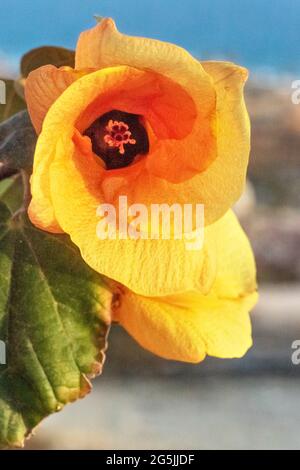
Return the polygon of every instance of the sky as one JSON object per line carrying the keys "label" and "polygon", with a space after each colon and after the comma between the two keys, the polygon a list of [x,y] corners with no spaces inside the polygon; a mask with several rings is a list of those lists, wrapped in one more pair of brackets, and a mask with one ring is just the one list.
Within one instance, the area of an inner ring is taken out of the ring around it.
{"label": "sky", "polygon": [[179,44],[200,58],[231,59],[251,68],[264,68],[276,71],[300,71],[300,0],[116,0],[0,0],[0,51],[7,56],[16,58],[31,48],[46,44],[61,45],[74,48],[79,32],[94,25],[93,15],[112,16],[116,21],[120,30],[129,34],[153,37]]}

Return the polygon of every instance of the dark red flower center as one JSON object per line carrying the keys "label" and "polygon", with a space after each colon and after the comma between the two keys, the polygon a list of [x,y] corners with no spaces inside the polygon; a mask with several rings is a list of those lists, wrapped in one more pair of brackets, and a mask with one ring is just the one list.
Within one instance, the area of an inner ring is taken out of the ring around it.
{"label": "dark red flower center", "polygon": [[138,155],[146,155],[149,151],[149,142],[148,135],[142,121],[142,117],[138,115],[117,110],[113,110],[103,115],[93,122],[91,125],[83,134],[91,138],[93,152],[105,162],[107,169],[115,169],[125,167],[131,164]]}

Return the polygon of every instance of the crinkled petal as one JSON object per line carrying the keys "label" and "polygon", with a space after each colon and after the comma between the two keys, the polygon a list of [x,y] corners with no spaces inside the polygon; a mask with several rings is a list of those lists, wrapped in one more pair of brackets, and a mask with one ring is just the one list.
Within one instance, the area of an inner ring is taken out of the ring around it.
{"label": "crinkled petal", "polygon": [[79,70],[88,68],[101,69],[101,68],[125,65],[143,70],[152,71],[170,78],[198,96],[201,101],[202,107],[204,114],[209,113],[212,109],[215,103],[215,94],[210,77],[204,70],[200,63],[181,47],[168,43],[146,38],[128,36],[120,33],[116,28],[114,21],[110,18],[106,18],[93,28],[84,32],[80,35],[76,50],[76,55],[75,68]]}
{"label": "crinkled petal", "polygon": [[[194,251],[187,250],[186,240],[119,239],[118,233],[116,239],[109,239],[101,240],[97,235],[97,226],[99,219],[96,214],[98,207],[103,198],[101,185],[97,187],[92,175],[95,171],[97,163],[86,165],[85,172],[78,162],[77,150],[73,148],[73,159],[65,159],[64,152],[72,152],[66,141],[61,141],[58,145],[55,161],[51,165],[51,194],[55,215],[62,229],[71,236],[72,241],[80,248],[83,259],[95,270],[121,283],[137,293],[151,296],[162,295],[189,290],[196,286],[203,292],[208,292],[215,277],[215,259],[214,238],[200,250]],[[90,181],[90,188],[86,187],[86,180]],[[90,171],[89,178],[85,173]]]}
{"label": "crinkled petal", "polygon": [[212,206],[211,210],[219,215],[225,207],[229,208],[239,199],[245,187],[246,176],[250,150],[250,122],[244,99],[244,85],[248,76],[248,71],[244,68],[228,62],[209,62],[202,62],[203,67],[212,78],[214,83],[217,95],[216,111],[217,115],[217,157],[205,172],[196,177],[201,188],[202,198]]}
{"label": "crinkled petal", "polygon": [[[134,291],[146,295],[164,295],[191,289],[196,286],[204,292],[208,291],[215,277],[215,262],[213,246],[206,246],[200,251],[187,251],[185,240],[101,240],[97,235],[96,229],[99,221],[96,212],[99,205],[108,202],[109,193],[114,191],[114,187],[122,186],[123,181],[118,172],[107,172],[101,163],[91,152],[89,138],[81,136],[77,128],[86,117],[86,100],[92,104],[102,90],[116,89],[120,80],[124,82],[130,74],[132,84],[136,78],[145,73],[124,67],[111,69],[105,69],[85,76],[71,85],[54,104],[49,111],[44,122],[43,131],[39,138],[35,157],[32,190],[33,199],[30,208],[30,216],[32,221],[42,228],[49,229],[55,220],[62,230],[70,235],[75,244],[80,248],[83,257],[88,264],[97,271],[127,286]],[[106,188],[104,174],[111,175]],[[206,255],[206,251],[210,251],[210,255]],[[156,199],[154,193],[152,202]]]}
{"label": "crinkled petal", "polygon": [[160,298],[153,298],[137,295],[125,288],[120,299],[120,307],[114,312],[114,317],[136,340],[143,347],[164,358],[195,363],[201,361],[208,355],[223,358],[233,358],[242,357],[252,345],[251,328],[249,313],[257,301],[256,286],[256,274],[252,253],[244,234],[233,214],[230,212],[214,225],[218,225],[213,234],[217,242],[218,266],[216,280],[208,295],[204,295],[198,291],[189,292]]}
{"label": "crinkled petal", "polygon": [[58,68],[52,65],[45,65],[31,72],[25,82],[25,96],[28,109],[33,125],[37,133],[41,132],[43,121],[50,107],[69,85],[82,76],[86,72],[80,71],[76,71],[69,67],[64,67]]}
{"label": "crinkled petal", "polygon": [[[116,67],[87,74],[70,85],[52,105],[47,116],[47,123],[38,141],[34,161],[34,169],[31,183],[33,199],[29,210],[32,221],[41,228],[52,231],[59,230],[53,210],[50,191],[49,176],[49,165],[55,157],[57,143],[60,138],[66,139],[66,148],[64,152],[64,159],[72,159],[72,153],[67,154],[75,132],[82,132],[99,116],[114,108],[145,115],[158,135],[164,132],[177,133],[176,139],[180,137],[180,132],[175,129],[174,124],[167,130],[161,117],[157,116],[157,109],[162,110],[164,118],[171,112],[169,108],[174,100],[174,94],[182,99],[172,107],[180,106],[185,120],[185,127],[180,130],[186,134],[193,124],[194,114],[193,103],[182,89],[165,78],[156,74],[142,71],[128,67]],[[127,168],[122,171],[107,171],[104,175],[101,169],[101,159],[97,158],[99,164],[92,176],[96,180],[95,185],[105,187],[111,192],[109,182],[120,174],[125,180],[125,193],[132,203],[136,201],[143,203],[143,194],[148,201],[149,193],[153,190],[153,203],[156,194],[163,196],[161,192],[162,188],[159,184],[160,179],[149,176],[145,166],[145,159],[139,167],[144,171],[139,171],[140,177],[136,180],[136,165]],[[35,87],[28,84],[28,93],[34,95]],[[135,200],[135,188],[141,188]],[[86,187],[93,186],[93,182],[86,181]],[[58,71],[51,68],[52,73],[57,77]],[[156,145],[155,138],[151,142],[152,147]],[[183,110],[183,100],[186,104]],[[83,160],[86,164],[86,159],[83,155]],[[38,77],[34,83],[38,84]],[[120,194],[115,194],[116,199]],[[53,90],[57,89],[53,84]],[[49,98],[53,97],[50,92]]]}
{"label": "crinkled petal", "polygon": [[[93,67],[98,68],[125,65],[144,70],[156,72],[170,79],[185,89],[193,100],[197,111],[197,117],[192,132],[185,138],[178,141],[173,139],[161,140],[156,151],[151,154],[147,161],[147,167],[152,174],[165,179],[173,183],[179,183],[192,177],[197,173],[206,169],[216,157],[215,126],[215,108],[216,96],[211,77],[204,70],[200,63],[185,50],[175,45],[151,39],[123,35],[117,30],[113,20],[108,18],[104,20],[92,29],[84,32],[80,35],[76,51],[76,68]],[[183,113],[186,103],[172,110],[169,120],[169,125],[174,121],[178,130],[185,125],[185,118]],[[180,96],[174,98],[179,105]]]}
{"label": "crinkled petal", "polygon": [[255,291],[257,287],[256,278],[256,267],[253,252],[249,240],[244,231],[241,227],[234,212],[230,210],[216,223],[211,226],[211,228],[215,227],[214,233],[215,239],[215,251],[217,262],[217,275],[212,290],[213,293],[220,297],[233,299],[243,297],[247,294]]}
{"label": "crinkled petal", "polygon": [[122,298],[122,305],[116,315],[116,319],[141,346],[155,354],[166,359],[196,363],[201,362],[208,355],[223,358],[238,358],[243,356],[252,345],[249,311],[255,303],[257,296],[253,294],[245,298],[237,299],[224,299],[209,295],[205,296],[198,293],[188,293],[165,298],[155,298],[138,296],[130,291],[126,291]]}
{"label": "crinkled petal", "polygon": [[[183,49],[174,45],[150,39],[126,36],[118,32],[113,21],[106,18],[94,28],[81,34],[78,42],[76,54],[76,64],[77,68],[88,67],[104,67],[120,65],[129,65],[140,69],[153,70],[170,78],[188,90],[197,107],[198,119],[190,135],[178,142],[170,139],[160,142],[147,161],[147,168],[151,177],[151,184],[154,190],[160,186],[160,178],[165,178],[164,191],[172,199],[183,194],[190,194],[190,199],[206,205],[206,223],[210,224],[224,214],[240,196],[244,187],[250,147],[250,131],[249,120],[243,97],[243,87],[248,75],[246,70],[233,64],[225,62],[203,62],[199,68],[199,62]],[[142,177],[134,188],[139,201],[146,203],[147,191],[143,191],[146,186]],[[149,174],[144,177],[149,180]]]}

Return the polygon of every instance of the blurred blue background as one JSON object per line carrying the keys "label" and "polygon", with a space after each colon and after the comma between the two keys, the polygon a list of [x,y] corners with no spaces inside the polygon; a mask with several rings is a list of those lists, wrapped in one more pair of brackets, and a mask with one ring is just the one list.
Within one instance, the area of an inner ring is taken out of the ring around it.
{"label": "blurred blue background", "polygon": [[79,32],[95,25],[94,14],[113,17],[121,31],[128,34],[152,37],[179,44],[199,58],[233,60],[249,68],[252,78],[246,86],[246,98],[252,125],[252,147],[246,191],[236,210],[253,246],[257,263],[260,300],[252,315],[254,347],[241,360],[222,360],[211,358],[196,366],[165,361],[143,350],[120,328],[112,327],[103,378],[94,381],[94,392],[87,398],[44,421],[36,435],[28,444],[26,448],[39,449],[284,449],[300,449],[299,425],[300,421],[299,393],[300,387],[300,365],[293,364],[291,358],[293,342],[300,338],[299,316],[300,310],[300,194],[299,190],[300,108],[291,102],[292,80],[300,79],[300,0],[25,0],[0,0],[0,77],[16,73],[20,56],[31,48],[49,44],[75,48]]}
{"label": "blurred blue background", "polygon": [[253,69],[276,73],[281,72],[288,72],[292,73],[300,71],[300,27],[299,0],[141,0],[88,0],[84,2],[80,0],[1,0],[0,31],[0,52],[16,59],[22,53],[33,47],[45,44],[62,45],[74,48],[79,31],[94,25],[93,14],[115,17],[120,30],[129,34],[150,36],[180,44],[201,58],[229,58]]}

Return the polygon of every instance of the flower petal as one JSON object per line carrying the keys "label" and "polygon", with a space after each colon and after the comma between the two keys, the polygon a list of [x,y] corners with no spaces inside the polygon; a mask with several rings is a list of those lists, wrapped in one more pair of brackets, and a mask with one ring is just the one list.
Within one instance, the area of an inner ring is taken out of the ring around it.
{"label": "flower petal", "polygon": [[[173,139],[161,141],[158,150],[148,157],[147,166],[152,175],[164,178],[173,183],[179,183],[206,169],[216,157],[215,132],[215,92],[210,76],[206,74],[200,63],[185,50],[175,45],[151,39],[132,37],[119,33],[112,19],[106,18],[93,29],[83,32],[80,36],[76,51],[76,68],[89,67],[99,68],[126,65],[143,70],[152,71],[167,77],[185,89],[193,100],[197,110],[197,118],[192,131],[186,138],[179,141]],[[170,126],[173,121],[178,130],[185,125],[186,120],[183,113],[188,101],[172,110],[168,121]],[[180,96],[174,97],[174,102],[179,104]]]}
{"label": "flower petal", "polygon": [[223,358],[233,358],[242,357],[252,345],[251,334],[251,325],[248,312],[256,302],[256,293],[242,299],[226,299],[218,298],[210,294],[206,296],[199,293],[192,292],[163,298],[147,297],[139,296],[127,290],[123,296],[121,307],[116,313],[115,318],[141,346],[155,354],[166,359],[196,363],[201,361],[208,355]]}
{"label": "flower petal", "polygon": [[[92,178],[97,163],[84,164],[82,157],[76,158],[76,149],[70,147],[67,140],[58,142],[55,160],[51,165],[51,194],[55,215],[62,229],[71,236],[72,241],[80,248],[83,259],[95,270],[127,286],[137,293],[145,295],[163,295],[192,289],[196,286],[203,292],[207,292],[215,278],[215,259],[213,243],[205,245],[203,249],[198,251],[187,251],[185,240],[119,239],[109,239],[101,240],[97,235],[97,226],[99,219],[96,214],[99,204],[104,201],[101,186],[97,185],[97,180]],[[72,152],[74,158],[70,159],[65,158],[64,152]],[[87,179],[90,183],[90,187],[87,191],[86,184]],[[81,168],[78,162],[83,162]],[[85,172],[89,172],[89,177],[87,177]]]}
{"label": "flower petal", "polygon": [[54,102],[63,92],[68,86],[80,77],[86,72],[80,71],[82,72],[76,71],[69,67],[64,67],[58,68],[52,65],[45,65],[31,72],[25,82],[25,96],[29,113],[34,127],[37,133],[41,132],[43,121],[50,107]]}
{"label": "flower petal", "polygon": [[241,227],[234,212],[229,210],[217,223],[213,224],[215,240],[215,252],[217,260],[217,275],[212,290],[218,297],[229,298],[238,298],[253,292],[257,289],[256,276],[256,268],[255,261],[251,246],[247,236]]}
{"label": "flower petal", "polygon": [[216,106],[217,118],[217,157],[207,171],[199,175],[198,179],[198,183],[201,187],[203,192],[203,200],[208,200],[215,205],[215,211],[220,212],[222,207],[231,207],[239,198],[244,190],[250,150],[250,122],[244,99],[244,86],[248,76],[248,71],[244,68],[228,62],[202,62],[203,67],[206,71],[212,77],[217,95],[217,102]]}
{"label": "flower petal", "polygon": [[[96,230],[99,219],[96,214],[99,204],[114,201],[107,201],[107,193],[113,192],[115,184],[122,187],[123,179],[115,172],[104,171],[99,159],[96,160],[89,150],[88,139],[82,137],[75,127],[81,123],[82,115],[86,110],[86,101],[92,103],[102,89],[117,88],[118,80],[122,79],[122,84],[130,73],[131,78],[130,83],[134,83],[134,77],[145,73],[123,67],[119,68],[107,69],[87,75],[71,85],[53,105],[47,114],[36,150],[34,174],[32,180],[32,192],[33,198],[30,208],[30,219],[42,226],[44,222],[46,230],[56,220],[60,228],[70,235],[75,244],[79,247],[86,262],[97,271],[128,286],[137,293],[149,295],[161,295],[188,290],[197,286],[204,292],[208,291],[215,277],[215,261],[213,248],[208,246],[197,252],[186,250],[185,240],[100,240],[97,236]],[[108,189],[105,184],[104,174],[110,174]],[[41,212],[34,213],[36,207]],[[206,255],[206,251],[210,251],[211,255]],[[151,202],[156,199],[154,194]]]}
{"label": "flower petal", "polygon": [[[250,131],[249,120],[243,99],[243,88],[247,75],[246,70],[233,64],[224,62],[203,62],[199,68],[199,62],[183,49],[174,45],[150,39],[131,37],[119,33],[112,19],[105,19],[94,28],[81,34],[78,42],[76,54],[76,67],[104,67],[120,65],[128,65],[141,69],[153,70],[170,78],[188,90],[197,107],[198,119],[190,136],[180,141],[165,140],[161,142],[147,161],[147,168],[152,176],[151,184],[154,189],[160,186],[160,182],[154,179],[166,178],[165,191],[171,200],[175,200],[176,195],[191,194],[191,199],[204,204],[206,208],[206,223],[210,224],[220,217],[239,199],[244,187],[250,147]],[[147,196],[143,191],[146,183],[142,179],[137,182],[135,189],[137,199],[144,203]]]}
{"label": "flower petal", "polygon": [[50,165],[53,160],[56,148],[55,139],[55,131],[52,130],[51,132],[41,135],[37,142],[35,153],[33,169],[33,173],[30,178],[32,198],[28,210],[28,214],[32,223],[42,230],[54,233],[61,233],[62,231],[55,216],[52,201],[50,190]]}
{"label": "flower petal", "polygon": [[210,77],[204,70],[200,63],[182,48],[172,44],[152,39],[137,37],[133,37],[122,34],[118,31],[113,20],[109,18],[105,18],[95,27],[82,33],[79,38],[76,50],[75,68],[79,70],[87,68],[101,69],[101,68],[125,65],[143,70],[152,71],[170,78],[179,83],[193,94],[194,90],[200,100],[204,115],[212,110],[215,103],[215,93]]}
{"label": "flower petal", "polygon": [[120,300],[120,307],[114,312],[114,319],[119,322],[143,347],[164,358],[189,362],[198,362],[203,360],[206,354],[222,358],[242,357],[252,344],[251,333],[251,326],[248,313],[257,300],[254,262],[252,252],[247,240],[234,215],[230,211],[226,216],[215,224],[218,228],[213,235],[217,241],[218,267],[216,280],[209,294],[204,295],[198,291],[190,292],[158,298],[153,298],[136,295],[127,289],[124,290]]}
{"label": "flower petal", "polygon": [[[41,228],[51,231],[58,231],[59,229],[53,210],[50,193],[49,176],[49,166],[56,153],[56,145],[60,136],[68,136],[71,145],[74,132],[78,129],[82,132],[98,117],[114,107],[130,112],[145,114],[157,133],[166,131],[163,122],[151,115],[151,111],[155,116],[157,108],[165,110],[164,114],[168,114],[168,107],[174,97],[174,93],[182,97],[178,105],[185,101],[185,109],[181,106],[186,125],[184,132],[188,132],[188,126],[192,126],[194,113],[193,104],[177,84],[166,83],[167,79],[156,74],[141,71],[127,67],[116,67],[87,74],[68,87],[51,107],[45,128],[38,141],[35,154],[32,181],[32,190],[33,200],[29,210],[32,221]],[[44,67],[36,72],[28,86],[28,95],[34,104],[38,97],[37,93],[44,88],[39,81],[43,76],[44,72],[58,78],[61,72],[51,66],[49,70]],[[125,171],[131,183],[126,190],[130,193],[135,186],[132,182],[136,178],[134,166]],[[45,103],[53,98],[59,87],[55,87],[55,79],[50,87],[49,96],[45,94]],[[99,164],[93,176],[97,178],[96,185],[101,186],[103,176]],[[139,186],[142,192],[149,196],[151,182],[150,180],[145,188],[144,181],[140,181]],[[41,114],[36,115],[36,119],[42,119],[47,108],[42,106]],[[117,176],[117,171],[111,172],[107,171],[105,177]],[[65,159],[71,159],[73,155],[64,150]],[[161,90],[162,86],[167,88],[163,94]],[[174,128],[170,128],[168,132],[175,132]],[[132,169],[134,174],[132,179],[130,175]],[[129,194],[132,203],[134,197]],[[156,192],[160,192],[161,187],[158,187]],[[159,101],[162,93],[162,102]],[[66,143],[66,149],[70,147]],[[147,180],[147,170],[145,176]],[[99,202],[103,202],[102,198]]]}
{"label": "flower petal", "polygon": [[[46,228],[55,225],[55,218],[52,208],[48,178],[49,170],[49,163],[55,156],[57,139],[65,134],[71,139],[79,120],[83,130],[98,113],[105,112],[108,106],[105,99],[100,100],[102,111],[97,103],[99,97],[107,95],[108,90],[116,90],[120,84],[134,84],[133,76],[137,77],[144,73],[127,67],[115,67],[86,75],[70,85],[51,107],[51,111],[48,123],[38,144],[35,156],[33,177],[32,182],[33,202],[31,208],[32,219],[36,219],[38,226]],[[235,173],[234,166],[229,168],[222,166],[222,162],[217,165],[215,161],[208,170],[180,184],[173,184],[151,174],[145,167],[134,165],[122,170],[109,171],[105,173],[105,179],[110,180],[112,176],[125,178],[125,183],[115,194],[116,199],[121,195],[127,195],[129,204],[138,202],[149,206],[154,203],[160,204],[165,203],[171,205],[175,202],[179,204],[190,204],[203,203],[205,207],[205,221],[208,225],[221,216],[232,202],[232,194],[239,182],[240,175]],[[228,184],[226,170],[229,175],[236,184]],[[126,106],[136,106],[129,99]],[[98,185],[101,184],[102,175],[98,175]],[[65,151],[65,158],[72,158],[72,155],[67,155]],[[239,166],[233,158],[232,165]],[[103,181],[103,186],[108,187],[107,181]],[[88,102],[94,104],[93,106],[87,106]],[[111,104],[112,97],[107,101]],[[217,171],[211,171],[212,166]],[[39,212],[45,214],[40,217]],[[115,203],[111,200],[106,202]],[[39,224],[38,218],[42,219]],[[145,160],[147,166],[147,158]]]}
{"label": "flower petal", "polygon": [[[146,295],[161,295],[188,290],[197,286],[204,292],[208,291],[215,277],[215,261],[213,247],[208,246],[197,252],[186,250],[185,240],[100,240],[96,232],[99,221],[96,212],[101,203],[113,202],[107,200],[107,193],[114,192],[112,187],[123,183],[117,172],[104,170],[100,158],[96,159],[89,149],[89,138],[81,136],[77,128],[86,118],[91,119],[93,107],[86,114],[86,102],[93,103],[102,90],[118,89],[118,83],[133,83],[136,78],[142,76],[146,73],[125,67],[96,71],[83,77],[71,85],[51,107],[46,117],[36,150],[32,183],[32,193],[33,197],[29,213],[32,221],[47,230],[52,228],[55,221],[62,230],[70,235],[75,244],[80,248],[83,257],[88,264],[97,271],[126,285],[136,292]],[[104,173],[110,175],[109,187],[105,187]],[[101,106],[105,106],[105,102],[101,102]],[[207,256],[206,251],[212,252]]]}

